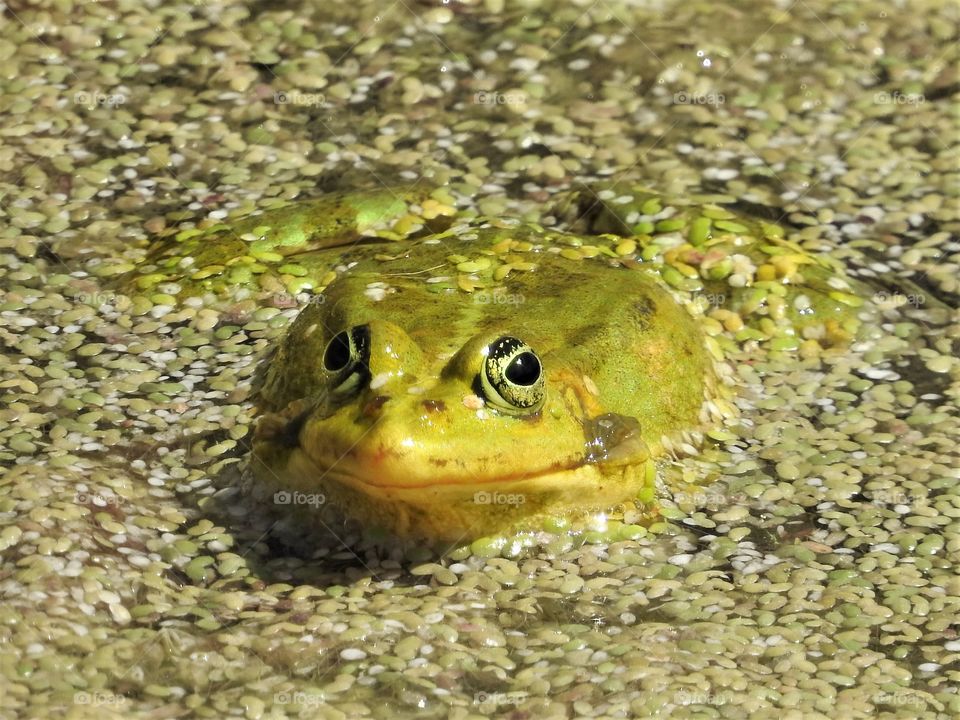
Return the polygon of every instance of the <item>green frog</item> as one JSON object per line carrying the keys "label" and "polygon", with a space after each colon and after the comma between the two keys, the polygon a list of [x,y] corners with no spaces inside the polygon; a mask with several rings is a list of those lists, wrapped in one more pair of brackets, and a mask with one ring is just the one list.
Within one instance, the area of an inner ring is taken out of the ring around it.
{"label": "green frog", "polygon": [[399,189],[339,194],[276,208],[242,220],[184,232],[156,246],[126,281],[129,290],[163,298],[206,295],[208,304],[246,298],[282,305],[297,297],[304,307],[259,371],[256,403],[261,414],[252,443],[248,477],[253,490],[282,504],[298,497],[321,497],[361,523],[402,536],[454,542],[573,517],[612,512],[653,500],[657,458],[696,450],[705,433],[735,415],[724,355],[746,344],[805,355],[826,352],[849,341],[857,329],[858,288],[832,260],[807,253],[777,225],[741,216],[719,205],[683,203],[631,186],[611,186],[560,195],[550,213],[574,231],[566,232],[534,223],[458,213],[446,189]]}

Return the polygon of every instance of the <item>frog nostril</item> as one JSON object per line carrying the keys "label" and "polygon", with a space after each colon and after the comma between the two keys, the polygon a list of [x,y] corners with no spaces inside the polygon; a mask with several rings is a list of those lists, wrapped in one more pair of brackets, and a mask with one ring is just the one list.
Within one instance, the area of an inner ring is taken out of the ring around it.
{"label": "frog nostril", "polygon": [[390,396],[384,395],[377,395],[367,402],[361,411],[363,416],[377,416],[382,408],[390,398]]}
{"label": "frog nostril", "polygon": [[443,412],[446,410],[446,406],[443,400],[436,400],[426,399],[422,401],[422,406],[429,412]]}

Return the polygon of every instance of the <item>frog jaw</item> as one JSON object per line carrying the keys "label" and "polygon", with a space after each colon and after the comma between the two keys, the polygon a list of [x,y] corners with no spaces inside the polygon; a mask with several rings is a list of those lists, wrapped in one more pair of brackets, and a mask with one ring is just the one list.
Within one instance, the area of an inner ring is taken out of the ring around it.
{"label": "frog jaw", "polygon": [[637,497],[655,481],[654,465],[649,457],[625,464],[583,462],[569,467],[551,468],[535,474],[451,481],[439,478],[430,483],[414,485],[374,482],[368,474],[353,473],[336,466],[324,467],[300,447],[282,449],[261,444],[254,447],[253,469],[261,486],[287,492],[322,493],[325,501],[346,509],[365,526],[383,529],[399,537],[425,538],[455,543],[511,529],[533,528],[545,518],[569,518],[607,510],[622,503],[624,497]]}
{"label": "frog jaw", "polygon": [[[419,445],[406,433],[396,434],[388,421],[357,437],[337,435],[325,422],[307,423],[296,433],[262,430],[255,436],[252,468],[261,487],[268,492],[318,494],[369,526],[379,527],[398,535],[453,541],[481,536],[513,527],[530,527],[539,518],[572,517],[608,509],[639,495],[655,481],[651,453],[640,437],[634,419],[605,415],[582,422],[583,438],[570,441],[565,451],[544,452],[544,447],[520,444],[462,459],[460,463],[430,462],[430,458],[448,449],[445,445]],[[538,424],[528,428],[536,433]]]}

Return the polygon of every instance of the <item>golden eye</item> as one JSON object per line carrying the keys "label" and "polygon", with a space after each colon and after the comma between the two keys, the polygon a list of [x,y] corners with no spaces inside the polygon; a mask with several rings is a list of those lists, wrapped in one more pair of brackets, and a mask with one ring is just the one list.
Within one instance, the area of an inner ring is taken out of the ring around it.
{"label": "golden eye", "polygon": [[488,345],[483,368],[478,379],[481,391],[486,400],[495,407],[505,412],[514,414],[533,413],[541,409],[544,399],[544,375],[541,363],[535,352],[524,342],[512,336],[503,336]]}

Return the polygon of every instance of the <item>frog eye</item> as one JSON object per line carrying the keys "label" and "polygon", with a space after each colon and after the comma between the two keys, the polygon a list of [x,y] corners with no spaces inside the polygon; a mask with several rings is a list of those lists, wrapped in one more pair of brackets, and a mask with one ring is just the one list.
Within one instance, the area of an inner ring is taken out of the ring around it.
{"label": "frog eye", "polygon": [[541,363],[533,350],[524,342],[514,337],[504,335],[487,346],[483,368],[478,379],[481,391],[486,400],[502,411],[515,414],[536,412],[542,405],[544,398],[544,377]]}
{"label": "frog eye", "polygon": [[370,335],[368,325],[361,325],[337,333],[328,343],[323,356],[323,365],[325,370],[332,375],[333,392],[344,393],[354,390],[370,375],[369,360]]}

